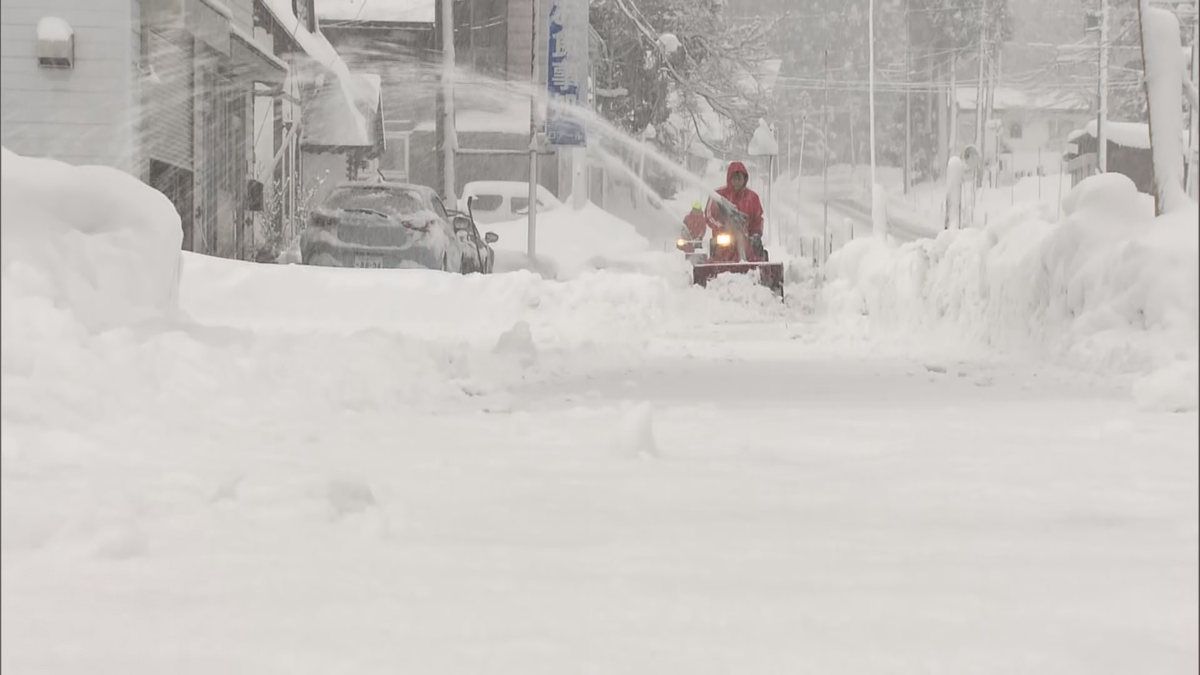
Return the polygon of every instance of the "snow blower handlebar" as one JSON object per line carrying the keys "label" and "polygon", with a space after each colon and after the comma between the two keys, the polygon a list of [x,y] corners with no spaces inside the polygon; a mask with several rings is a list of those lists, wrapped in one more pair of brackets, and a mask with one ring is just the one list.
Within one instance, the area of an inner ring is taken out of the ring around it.
{"label": "snow blower handlebar", "polygon": [[747,260],[746,244],[750,240],[746,224],[748,219],[747,215],[737,209],[733,203],[718,193],[713,192],[710,197],[710,203],[716,203],[719,214],[719,220],[712,218],[706,208],[704,216],[709,220],[713,230],[725,230],[732,231],[736,241],[739,260]]}

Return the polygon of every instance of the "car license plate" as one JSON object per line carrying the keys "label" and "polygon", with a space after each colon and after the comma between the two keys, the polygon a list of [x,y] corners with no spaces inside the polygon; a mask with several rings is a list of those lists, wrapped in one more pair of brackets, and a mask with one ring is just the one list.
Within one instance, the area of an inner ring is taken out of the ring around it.
{"label": "car license plate", "polygon": [[354,268],[371,269],[382,269],[383,265],[383,260],[381,256],[371,256],[359,255],[355,257]]}

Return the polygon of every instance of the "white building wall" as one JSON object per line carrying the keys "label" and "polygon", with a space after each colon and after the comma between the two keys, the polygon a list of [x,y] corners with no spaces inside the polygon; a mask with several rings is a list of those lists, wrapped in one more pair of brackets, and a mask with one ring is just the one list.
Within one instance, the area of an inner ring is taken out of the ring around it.
{"label": "white building wall", "polygon": [[[0,0],[0,140],[6,148],[21,154],[56,158],[74,164],[98,164],[112,166],[141,177],[141,166],[137,144],[137,126],[139,122],[138,64],[140,53],[138,0]],[[75,67],[69,70],[38,67],[36,25],[43,16],[55,16],[66,20],[75,31]]]}

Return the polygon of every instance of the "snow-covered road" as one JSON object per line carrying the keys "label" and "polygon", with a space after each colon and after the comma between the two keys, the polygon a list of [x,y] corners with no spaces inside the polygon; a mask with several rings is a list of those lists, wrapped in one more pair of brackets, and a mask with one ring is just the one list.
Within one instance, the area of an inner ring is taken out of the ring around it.
{"label": "snow-covered road", "polygon": [[638,275],[604,273],[561,284],[522,274],[487,279],[251,266],[189,257],[182,299],[196,324],[159,335],[108,338],[104,363],[67,355],[27,379],[6,371],[3,473],[3,669],[16,673],[561,673],[894,672],[1183,673],[1197,667],[1197,434],[1195,416],[1139,413],[1125,388],[1103,379],[967,350],[847,338],[796,308],[782,308],[745,289],[681,290]]}

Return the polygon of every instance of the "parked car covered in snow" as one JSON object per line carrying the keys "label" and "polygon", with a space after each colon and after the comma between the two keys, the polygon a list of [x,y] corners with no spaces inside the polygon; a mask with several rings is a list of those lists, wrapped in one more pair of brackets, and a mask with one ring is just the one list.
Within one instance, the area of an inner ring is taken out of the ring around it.
{"label": "parked car covered in snow", "polygon": [[464,274],[476,272],[482,274],[492,274],[494,267],[495,253],[491,245],[499,240],[499,236],[493,232],[488,232],[481,236],[478,228],[475,223],[471,209],[474,200],[468,199],[468,208],[466,212],[456,211],[448,212],[451,217],[455,233],[463,247],[462,271]]}
{"label": "parked car covered in snow", "polygon": [[[476,181],[465,184],[460,202],[460,210],[466,210],[468,200],[471,200],[471,208],[476,222],[482,224],[511,221],[523,218],[528,212],[528,198],[529,186],[528,182],[509,181]],[[556,209],[564,205],[543,186],[539,185],[537,191],[538,211],[542,212]]]}
{"label": "parked car covered in snow", "polygon": [[305,265],[367,268],[423,268],[453,272],[462,272],[463,245],[439,196],[429,187],[402,183],[380,182],[351,182],[338,185],[310,215],[309,223],[300,240],[301,260]]}

